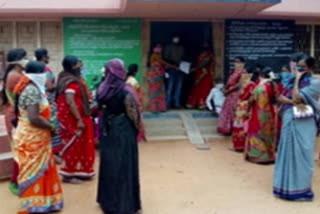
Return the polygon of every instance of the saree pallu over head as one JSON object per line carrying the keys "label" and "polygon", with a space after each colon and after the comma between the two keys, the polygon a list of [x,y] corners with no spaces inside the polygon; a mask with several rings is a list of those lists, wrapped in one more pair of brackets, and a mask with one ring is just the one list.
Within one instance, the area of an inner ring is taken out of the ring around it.
{"label": "saree pallu over head", "polygon": [[210,92],[210,91],[213,87],[213,80],[214,70],[213,66],[214,62],[214,54],[210,51],[204,51],[198,58],[197,65],[199,68],[194,73],[194,80],[195,82],[187,102],[187,106],[190,107],[205,108],[206,106],[206,99]]}
{"label": "saree pallu over head", "polygon": [[57,211],[63,208],[62,190],[60,181],[57,172],[52,153],[51,142],[51,135],[50,130],[48,130],[34,126],[29,120],[26,106],[38,104],[40,116],[41,116],[49,121],[51,115],[48,101],[40,92],[37,87],[30,82],[26,76],[15,86],[15,92],[20,95],[19,102],[19,121],[14,140],[15,141],[14,150],[15,156],[19,166],[19,174],[18,179],[19,189],[19,193],[21,201],[21,205],[18,213],[22,214]]}
{"label": "saree pallu over head", "polygon": [[83,83],[81,79],[68,72],[64,71],[60,73],[58,77],[57,90],[57,96],[63,93],[65,93],[65,91],[68,85],[74,82],[79,84],[82,94],[82,98],[84,111],[85,115],[89,116],[90,114],[89,96],[88,91],[86,87]]}
{"label": "saree pallu over head", "polygon": [[[314,167],[314,152],[318,127],[317,121],[319,117],[319,113],[320,107],[318,102],[320,93],[320,81],[307,74],[302,79],[299,85],[300,91],[300,95],[304,102],[309,105],[314,109],[315,114],[315,118],[298,119],[294,119],[293,112],[293,105],[285,105],[281,113],[282,113],[282,126],[280,139],[277,158],[274,172],[273,185],[273,191],[275,196],[290,200],[312,200],[314,196],[312,189],[312,179]],[[287,87],[284,91],[284,95],[291,99],[293,92],[293,85],[289,88]]]}

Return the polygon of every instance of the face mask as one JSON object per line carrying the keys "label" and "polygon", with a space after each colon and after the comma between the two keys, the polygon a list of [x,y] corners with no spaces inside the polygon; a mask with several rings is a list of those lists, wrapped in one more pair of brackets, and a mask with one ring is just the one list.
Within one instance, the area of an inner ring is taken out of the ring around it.
{"label": "face mask", "polygon": [[72,69],[73,73],[77,76],[81,76],[81,68],[74,68],[76,69]]}
{"label": "face mask", "polygon": [[21,66],[21,67],[25,68],[29,61],[30,60],[24,59],[22,59],[22,60],[10,62],[7,64],[11,65],[9,64],[13,65],[16,64]]}
{"label": "face mask", "polygon": [[305,70],[303,67],[299,66],[297,66],[296,69],[296,71],[300,72],[304,72]]}
{"label": "face mask", "polygon": [[44,96],[45,94],[45,86],[47,78],[46,77],[46,73],[35,74],[33,73],[28,73],[30,74],[25,74],[39,89]]}

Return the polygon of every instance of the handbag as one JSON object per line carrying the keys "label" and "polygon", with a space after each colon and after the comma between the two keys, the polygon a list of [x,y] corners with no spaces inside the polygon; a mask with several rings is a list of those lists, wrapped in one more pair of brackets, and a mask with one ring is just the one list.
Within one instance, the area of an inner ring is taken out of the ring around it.
{"label": "handbag", "polygon": [[293,107],[293,111],[294,119],[302,119],[313,118],[315,115],[313,108],[309,105],[305,105],[305,111],[300,111],[298,107],[296,106]]}

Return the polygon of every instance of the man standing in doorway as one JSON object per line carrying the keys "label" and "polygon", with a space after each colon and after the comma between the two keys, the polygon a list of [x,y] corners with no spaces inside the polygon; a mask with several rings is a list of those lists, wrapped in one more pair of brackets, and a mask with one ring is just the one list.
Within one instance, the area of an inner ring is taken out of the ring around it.
{"label": "man standing in doorway", "polygon": [[[180,104],[181,95],[181,91],[183,83],[184,76],[183,72],[178,69],[180,64],[181,63],[184,56],[184,52],[185,52],[184,48],[180,43],[180,38],[178,35],[174,35],[172,39],[172,43],[168,45],[165,49],[164,56],[165,60],[176,67],[177,68],[168,68],[167,71],[168,76],[167,93],[167,98],[166,98],[168,108],[174,107],[175,108],[181,108],[181,102]],[[172,102],[174,102],[173,106]]]}

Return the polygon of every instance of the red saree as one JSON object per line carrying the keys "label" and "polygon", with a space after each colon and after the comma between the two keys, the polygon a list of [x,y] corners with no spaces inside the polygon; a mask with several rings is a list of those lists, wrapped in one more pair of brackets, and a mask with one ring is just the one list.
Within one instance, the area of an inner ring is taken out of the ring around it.
{"label": "red saree", "polygon": [[248,132],[245,155],[246,159],[249,161],[257,163],[269,163],[275,161],[275,150],[276,128],[276,116],[275,107],[272,101],[272,96],[277,93],[269,81],[258,85],[253,92],[253,96],[254,102],[251,108],[251,112],[250,119],[248,125]]}
{"label": "red saree", "polygon": [[195,83],[188,99],[187,106],[191,108],[205,108],[206,106],[206,99],[210,91],[213,87],[213,75],[214,71],[213,67],[214,61],[214,54],[210,51],[206,51],[201,54],[198,58],[197,63],[197,67],[199,67],[199,69],[194,72],[194,77]]}
{"label": "red saree", "polygon": [[239,98],[239,100],[236,109],[233,127],[232,139],[233,145],[234,150],[239,151],[244,151],[245,146],[246,136],[245,124],[246,122],[249,118],[249,100],[252,95],[252,91],[253,91],[256,85],[256,83],[250,81],[250,82],[246,84],[240,93]]}
{"label": "red saree", "polygon": [[62,160],[63,158],[62,166],[60,170],[60,174],[66,177],[78,177],[86,179],[93,177],[95,175],[94,170],[95,151],[94,134],[94,130],[93,121],[91,116],[86,116],[83,105],[82,101],[82,97],[81,90],[79,83],[73,82],[66,87],[65,92],[74,93],[75,95],[75,102],[84,124],[85,124],[85,128],[80,137],[76,137],[77,125],[77,121],[69,109],[66,99],[65,93],[59,94],[57,98],[58,112],[57,116],[61,126],[60,134],[62,142],[64,147],[63,149]]}
{"label": "red saree", "polygon": [[150,67],[148,71],[148,75],[149,97],[149,110],[152,112],[160,112],[165,111],[167,110],[166,101],[166,93],[164,81],[165,75],[165,69],[164,65],[165,63],[159,54],[152,54],[150,61]]}
{"label": "red saree", "polygon": [[220,115],[219,115],[217,131],[222,134],[227,135],[231,135],[233,130],[233,122],[235,110],[238,102],[239,94],[239,89],[241,77],[244,71],[242,70],[234,70],[229,78],[226,86],[225,89],[227,92],[229,89],[229,93],[225,96],[227,96]]}

